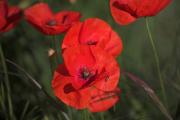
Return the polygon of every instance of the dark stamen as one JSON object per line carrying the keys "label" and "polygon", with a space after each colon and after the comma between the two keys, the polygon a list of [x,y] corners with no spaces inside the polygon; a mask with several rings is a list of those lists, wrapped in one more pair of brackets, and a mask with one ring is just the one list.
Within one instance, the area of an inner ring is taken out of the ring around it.
{"label": "dark stamen", "polygon": [[91,74],[90,71],[89,71],[85,68],[83,68],[80,74],[81,74],[81,77],[85,80],[87,80],[90,76],[91,78]]}

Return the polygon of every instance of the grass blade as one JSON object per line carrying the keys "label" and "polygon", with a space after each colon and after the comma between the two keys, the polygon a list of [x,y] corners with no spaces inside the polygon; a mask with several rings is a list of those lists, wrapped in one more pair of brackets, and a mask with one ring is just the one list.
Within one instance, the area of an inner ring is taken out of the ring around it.
{"label": "grass blade", "polygon": [[24,109],[20,118],[20,120],[24,120],[22,119],[24,118],[27,111],[30,103],[29,102],[28,100],[25,105]]}
{"label": "grass blade", "polygon": [[173,119],[169,113],[160,100],[153,90],[153,89],[150,88],[149,85],[148,85],[142,80],[138,77],[131,73],[127,72],[124,74],[126,75],[138,85],[142,88],[144,89],[144,90],[149,96],[158,107],[163,114],[165,115],[168,120],[173,120]]}

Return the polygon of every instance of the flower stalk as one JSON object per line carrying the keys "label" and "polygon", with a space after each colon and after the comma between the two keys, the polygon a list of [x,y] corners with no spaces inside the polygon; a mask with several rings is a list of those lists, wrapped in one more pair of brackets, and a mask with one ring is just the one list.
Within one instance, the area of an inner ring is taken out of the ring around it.
{"label": "flower stalk", "polygon": [[155,44],[154,40],[153,39],[149,24],[148,19],[149,18],[145,18],[146,23],[146,27],[148,34],[151,45],[153,50],[154,56],[156,62],[157,72],[158,72],[158,76],[160,83],[161,91],[163,98],[164,101],[167,106],[167,100],[165,88],[164,81],[162,78],[161,70],[160,69],[160,65],[159,58]]}

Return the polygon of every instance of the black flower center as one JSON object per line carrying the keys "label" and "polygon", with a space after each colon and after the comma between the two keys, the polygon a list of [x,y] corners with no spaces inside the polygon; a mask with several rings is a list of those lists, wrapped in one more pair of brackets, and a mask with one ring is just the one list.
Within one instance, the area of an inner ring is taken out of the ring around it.
{"label": "black flower center", "polygon": [[51,20],[47,22],[47,25],[52,26],[58,25],[57,24],[56,20]]}
{"label": "black flower center", "polygon": [[85,68],[83,68],[80,74],[81,74],[81,77],[85,80],[86,80],[92,76],[90,75],[92,75],[90,71]]}

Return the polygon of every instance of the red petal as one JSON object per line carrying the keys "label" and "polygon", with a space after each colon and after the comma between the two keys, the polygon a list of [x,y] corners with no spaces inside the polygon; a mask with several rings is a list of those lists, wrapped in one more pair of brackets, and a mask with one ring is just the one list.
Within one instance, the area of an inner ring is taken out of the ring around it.
{"label": "red petal", "polygon": [[89,47],[87,46],[74,46],[76,47],[71,47],[67,49],[63,52],[63,56],[65,64],[69,72],[72,76],[77,75],[77,69],[78,71],[80,66],[81,67],[85,65],[88,67],[92,67],[95,63],[95,60],[93,56]]}
{"label": "red petal", "polygon": [[8,12],[7,18],[7,22],[5,26],[4,26],[2,31],[5,32],[9,31],[10,30],[16,26],[19,22],[21,18],[22,14],[21,16],[21,12],[20,8],[13,6],[14,7],[9,7]]}
{"label": "red petal", "polygon": [[56,25],[52,26],[45,24],[42,29],[44,30],[42,30],[45,34],[52,35],[56,35],[66,31],[73,25],[79,21],[80,17],[80,13],[76,12],[67,11],[63,11],[58,13],[57,13],[54,18],[55,21],[57,22]]}
{"label": "red petal", "polygon": [[131,23],[135,21],[137,18],[129,13],[130,12],[124,11],[124,7],[123,9],[122,7],[118,5],[119,0],[110,0],[110,5],[111,13],[116,22],[121,25],[126,25]]}
{"label": "red petal", "polygon": [[1,0],[0,3],[0,13],[1,17],[6,17],[8,13],[8,5],[6,0]]}
{"label": "red petal", "polygon": [[156,6],[160,6],[156,8],[158,9],[154,10],[155,15],[156,14],[158,14],[158,12],[159,12],[166,7],[168,6],[166,5],[169,5],[172,0],[159,0],[162,2],[158,2],[160,3]]}
{"label": "red petal", "polygon": [[89,104],[88,109],[92,112],[100,112],[108,110],[110,108],[118,102],[120,93],[120,89],[116,88],[116,89],[110,92],[105,92],[101,90],[95,89],[95,87],[93,91],[91,91],[91,100]]}
{"label": "red petal", "polygon": [[69,47],[76,46],[80,44],[87,45],[94,45],[106,50],[115,57],[121,53],[122,49],[122,43],[121,39],[111,28],[107,23],[102,20],[95,18],[91,18],[89,19],[88,19],[82,23],[79,23],[73,26],[68,32],[63,40],[62,49]]}
{"label": "red petal", "polygon": [[0,32],[1,30],[5,25],[6,23],[6,20],[3,18],[5,17],[0,16]]}
{"label": "red petal", "polygon": [[102,20],[95,18],[91,18],[86,20],[83,22],[83,24],[79,38],[79,42],[82,44],[86,44],[90,41],[95,41],[99,43],[100,42],[109,38],[109,33],[110,35],[111,28],[107,23]]}
{"label": "red petal", "polygon": [[69,73],[65,65],[63,64],[59,64],[57,70],[56,68],[56,72],[57,72],[63,76],[69,76]]}
{"label": "red petal", "polygon": [[64,49],[70,47],[79,45],[79,35],[81,30],[82,24],[82,22],[81,24],[80,22],[76,24],[72,27],[70,29],[66,34],[63,41],[62,45],[62,49]]}
{"label": "red petal", "polygon": [[130,23],[134,21],[136,18],[149,16],[153,16],[157,14],[169,4],[172,0],[110,0],[110,4],[112,16],[113,16],[116,22],[122,25],[125,25]]}
{"label": "red petal", "polygon": [[26,19],[31,22],[35,24],[40,24],[47,21],[52,19],[53,18],[53,14],[51,10],[48,5],[49,4],[43,3],[38,3],[26,9],[24,14],[25,14]]}
{"label": "red petal", "polygon": [[8,10],[7,1],[5,0],[1,0],[0,3],[0,32],[1,32],[6,23],[6,18]]}
{"label": "red petal", "polygon": [[[26,18],[28,22],[34,26],[42,32],[46,34],[51,34],[51,31],[47,29],[45,25],[46,25],[49,20],[53,20],[54,18],[53,14],[51,10],[48,5],[49,4],[43,3],[38,3],[26,9],[24,13],[25,14],[25,18]],[[52,29],[53,31],[53,28]]]}
{"label": "red petal", "polygon": [[114,58],[115,57],[113,57],[102,50],[96,47],[92,47],[92,53],[93,53],[96,60],[96,64],[99,66],[97,67],[102,69],[101,73],[99,73],[99,75],[94,85],[95,86],[99,89],[106,91],[110,91],[115,89],[117,86],[119,81],[120,75],[120,71],[119,66],[117,62]]}
{"label": "red petal", "polygon": [[58,24],[70,27],[75,23],[79,22],[80,20],[81,15],[80,14],[79,12],[69,11],[60,11],[62,12],[58,12],[55,16],[55,20],[56,19]]}
{"label": "red petal", "polygon": [[122,41],[120,37],[119,35],[118,37],[118,34],[116,32],[112,31],[111,30],[110,39],[106,42],[105,47],[104,49],[113,56],[116,57],[121,53],[123,48]]}
{"label": "red petal", "polygon": [[[63,74],[60,74],[59,70],[54,73],[54,79],[52,81],[52,86],[54,93],[56,96],[58,98],[66,104],[77,109],[82,109],[86,108],[89,102],[90,97],[89,96],[89,90],[88,88],[86,89],[81,90],[77,91],[73,88],[71,81],[71,77],[67,77],[62,75]],[[60,65],[58,69],[62,69],[60,70],[66,69],[62,66],[64,65]]]}

